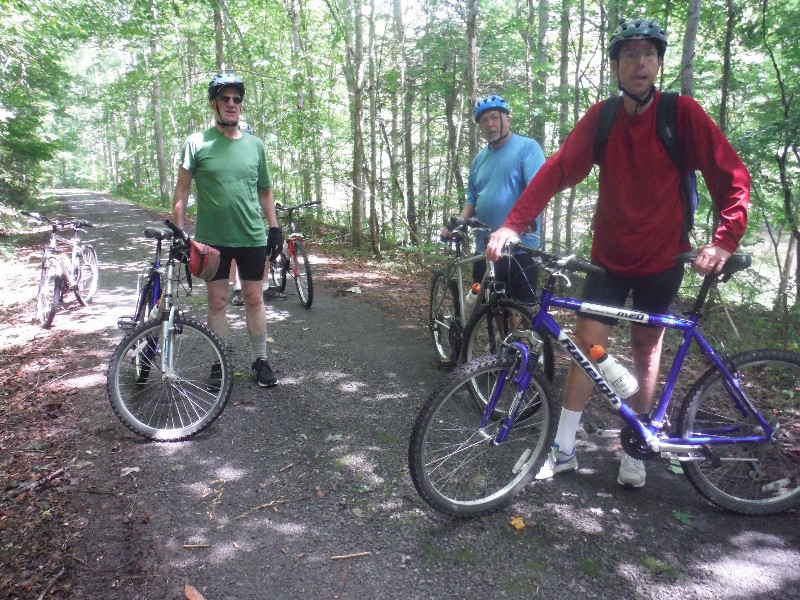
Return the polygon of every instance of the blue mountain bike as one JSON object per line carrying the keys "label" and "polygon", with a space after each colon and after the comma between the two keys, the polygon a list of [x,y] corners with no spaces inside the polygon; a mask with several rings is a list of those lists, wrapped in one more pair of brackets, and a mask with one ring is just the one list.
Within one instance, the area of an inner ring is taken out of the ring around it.
{"label": "blue mountain bike", "polygon": [[[539,296],[540,308],[531,325],[532,332],[519,332],[500,354],[481,357],[457,369],[434,390],[416,419],[409,445],[409,467],[416,490],[433,507],[450,515],[471,516],[486,514],[508,504],[536,475],[546,458],[556,431],[558,406],[551,384],[538,367],[541,331],[558,341],[593,382],[622,421],[621,442],[626,454],[641,460],[660,458],[680,461],[688,481],[707,500],[729,511],[749,515],[765,515],[785,511],[800,504],[800,355],[782,349],[757,349],[730,356],[713,348],[698,328],[702,310],[712,287],[751,265],[749,254],[732,254],[721,273],[705,276],[691,310],[686,314],[649,314],[617,307],[586,303],[553,294],[557,282],[571,272],[598,272],[599,268],[573,256],[562,257],[527,248],[550,275]],[[605,316],[679,330],[683,336],[660,396],[649,416],[636,415],[620,398],[587,357],[553,319],[553,309]],[[684,397],[674,426],[668,418],[672,395],[690,349],[695,346],[709,366]],[[694,261],[695,252],[677,258],[686,264]]]}

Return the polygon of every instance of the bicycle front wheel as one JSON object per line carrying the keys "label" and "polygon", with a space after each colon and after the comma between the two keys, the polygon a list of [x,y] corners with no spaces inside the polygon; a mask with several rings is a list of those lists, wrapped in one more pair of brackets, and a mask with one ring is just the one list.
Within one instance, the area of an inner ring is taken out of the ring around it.
{"label": "bicycle front wheel", "polygon": [[[113,411],[128,429],[140,436],[157,441],[177,441],[184,440],[204,430],[220,416],[231,394],[233,373],[231,361],[220,340],[207,326],[191,318],[181,318],[164,340],[161,322],[156,320],[147,321],[125,337],[116,349],[108,369],[107,388]],[[166,370],[162,369],[162,357],[167,354]]]}
{"label": "bicycle front wheel", "polygon": [[62,271],[60,263],[56,257],[50,256],[45,256],[42,261],[40,281],[37,297],[37,317],[43,328],[48,329],[52,326],[55,314],[61,302],[63,287]]}
{"label": "bicycle front wheel", "polygon": [[480,428],[484,409],[475,399],[469,388],[473,378],[486,378],[488,374],[496,382],[500,376],[504,384],[498,404],[499,412],[505,413],[517,388],[511,380],[517,361],[515,356],[500,355],[482,357],[459,368],[448,376],[431,395],[416,419],[409,445],[409,469],[414,486],[425,501],[444,514],[466,517],[488,514],[508,504],[528,484],[544,463],[555,435],[558,414],[550,383],[538,371],[533,374],[529,387],[522,396],[520,413],[505,442],[495,444],[494,439],[502,423],[501,419],[491,418],[485,428]]}
{"label": "bicycle front wheel", "polygon": [[[701,495],[718,506],[740,514],[755,515],[773,514],[800,505],[800,355],[788,351],[763,349],[745,352],[732,357],[743,393],[761,416],[774,430],[771,440],[758,444],[735,443],[707,445],[717,460],[706,459],[698,452],[694,460],[681,462],[689,481]],[[728,392],[730,384],[716,367],[706,372],[691,389],[682,405],[679,420],[679,430],[682,437],[738,438],[763,434],[763,428],[752,414],[739,407]]]}
{"label": "bicycle front wheel", "polygon": [[269,279],[268,284],[270,288],[275,288],[278,292],[282,292],[285,290],[287,278],[287,260],[286,247],[284,247],[284,252],[278,256],[275,260],[271,260],[269,264]]}
{"label": "bicycle front wheel", "polygon": [[454,366],[459,356],[462,330],[458,316],[459,314],[460,301],[456,282],[451,279],[445,271],[439,271],[433,275],[431,286],[429,310],[429,327],[437,356],[440,361],[448,361]]}
{"label": "bicycle front wheel", "polygon": [[[497,302],[496,308],[485,305],[478,311],[474,313],[465,327],[463,337],[464,341],[461,356],[461,362],[466,363],[480,356],[499,353],[502,349],[501,344],[512,332],[519,330],[530,330],[533,317],[531,310],[525,305],[510,299],[502,299]],[[539,359],[539,365],[548,380],[553,381],[555,372],[553,344],[550,336],[543,332],[536,332],[543,343]]]}
{"label": "bicycle front wheel", "polygon": [[306,308],[310,308],[313,301],[313,283],[309,260],[303,244],[299,240],[293,242],[292,267],[296,287],[301,305]]}
{"label": "bicycle front wheel", "polygon": [[86,306],[91,302],[96,292],[98,284],[98,261],[96,252],[92,246],[87,244],[82,246],[77,255],[75,296],[81,305]]}

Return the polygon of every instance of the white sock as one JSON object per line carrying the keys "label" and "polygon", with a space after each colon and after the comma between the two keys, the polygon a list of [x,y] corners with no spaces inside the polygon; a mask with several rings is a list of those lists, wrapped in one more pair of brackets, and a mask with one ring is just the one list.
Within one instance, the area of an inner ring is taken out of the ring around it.
{"label": "white sock", "polygon": [[582,414],[581,410],[577,412],[562,408],[556,435],[554,442],[558,445],[560,451],[568,455],[572,453],[575,446],[576,434]]}

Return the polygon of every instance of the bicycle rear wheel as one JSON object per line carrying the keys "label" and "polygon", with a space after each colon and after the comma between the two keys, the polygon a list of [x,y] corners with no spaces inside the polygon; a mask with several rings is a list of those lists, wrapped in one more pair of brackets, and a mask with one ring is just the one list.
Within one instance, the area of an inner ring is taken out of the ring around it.
{"label": "bicycle rear wheel", "polygon": [[446,514],[465,517],[488,514],[508,504],[528,484],[544,463],[555,435],[558,413],[551,386],[538,370],[533,374],[529,388],[523,394],[521,412],[506,441],[495,445],[493,441],[502,421],[496,418],[490,419],[486,428],[479,429],[484,411],[469,389],[473,377],[486,378],[489,374],[495,382],[501,374],[505,383],[498,405],[500,411],[505,413],[516,389],[509,376],[507,382],[504,375],[518,364],[515,355],[484,356],[459,368],[448,376],[432,393],[416,419],[409,445],[409,468],[414,486],[425,501],[434,508]]}
{"label": "bicycle rear wheel", "polygon": [[[772,514],[800,505],[800,355],[788,351],[763,349],[741,353],[731,358],[738,372],[741,389],[758,412],[775,430],[771,440],[760,444],[710,444],[709,448],[719,461],[705,460],[683,461],[682,465],[687,478],[699,493],[714,504],[734,512],[750,515]],[[681,437],[742,437],[762,434],[764,430],[754,417],[737,408],[726,388],[729,384],[716,367],[706,372],[691,389],[682,405],[679,420],[679,429]],[[702,458],[698,451],[696,458]]]}
{"label": "bicycle rear wheel", "polygon": [[[464,329],[463,344],[461,355],[461,362],[466,363],[480,356],[499,353],[502,349],[501,342],[507,338],[510,333],[517,330],[530,330],[533,317],[530,307],[510,299],[500,299],[494,309],[486,305],[473,314]],[[555,371],[553,346],[551,337],[544,332],[537,332],[543,344],[539,360],[539,365],[548,380],[553,381]]]}
{"label": "bicycle rear wheel", "polygon": [[439,271],[433,275],[431,286],[429,310],[429,326],[435,351],[439,360],[455,365],[460,354],[462,328],[458,318],[460,303],[457,284],[449,277],[445,271]]}
{"label": "bicycle rear wheel", "polygon": [[86,306],[91,302],[96,292],[98,283],[98,261],[96,252],[92,246],[87,244],[82,246],[77,255],[77,272],[75,292],[76,298],[82,306]]}
{"label": "bicycle rear wheel", "polygon": [[51,256],[45,256],[42,261],[40,281],[37,297],[37,317],[43,328],[48,329],[52,326],[55,314],[60,305],[63,291],[63,282],[61,266],[57,257]]}
{"label": "bicycle rear wheel", "polygon": [[[138,435],[155,441],[178,441],[186,439],[204,430],[220,416],[232,392],[232,363],[219,338],[205,325],[191,318],[180,318],[166,343],[162,336],[162,322],[155,320],[147,321],[125,337],[116,349],[108,369],[107,388],[112,409],[125,426]],[[162,370],[161,357],[165,351],[172,356],[172,363],[165,374]],[[217,378],[210,378],[212,371]]]}
{"label": "bicycle rear wheel", "polygon": [[308,257],[302,241],[297,240],[293,242],[292,267],[296,287],[301,305],[306,308],[310,308],[313,302],[313,281]]}

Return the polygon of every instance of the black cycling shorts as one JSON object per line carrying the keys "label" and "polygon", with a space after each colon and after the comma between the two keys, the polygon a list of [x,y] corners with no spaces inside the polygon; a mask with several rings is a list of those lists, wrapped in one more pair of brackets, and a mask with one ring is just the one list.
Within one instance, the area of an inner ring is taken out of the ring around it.
{"label": "black cycling shorts", "polygon": [[212,281],[225,279],[229,279],[232,259],[236,261],[239,279],[246,281],[260,281],[264,279],[265,264],[267,253],[267,246],[253,247],[234,247],[212,246],[220,251],[220,264],[216,275]]}
{"label": "black cycling shorts", "polygon": [[[666,314],[679,291],[684,272],[684,265],[681,263],[667,271],[649,276],[639,277],[625,277],[606,272],[605,275],[588,274],[584,284],[581,301],[612,306],[624,306],[630,294],[632,310],[654,314]],[[597,315],[581,313],[582,317],[614,326],[618,323],[618,319]]]}

